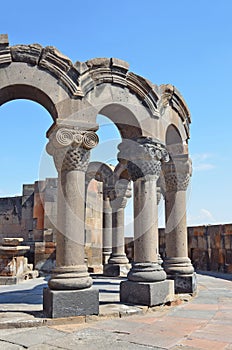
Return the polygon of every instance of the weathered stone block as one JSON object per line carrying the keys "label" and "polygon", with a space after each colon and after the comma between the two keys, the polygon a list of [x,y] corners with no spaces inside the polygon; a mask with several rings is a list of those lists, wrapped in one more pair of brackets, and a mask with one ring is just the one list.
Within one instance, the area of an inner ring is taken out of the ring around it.
{"label": "weathered stone block", "polygon": [[184,276],[185,275],[168,276],[168,279],[174,281],[174,284],[175,294],[189,293],[192,294],[196,292],[197,288],[196,278],[196,274],[194,272],[192,275],[188,275]]}
{"label": "weathered stone block", "polygon": [[99,311],[99,291],[95,289],[91,288],[80,290],[72,290],[68,291],[60,290],[51,290],[48,288],[44,288],[43,295],[43,309],[46,317],[54,318],[75,316],[94,315],[98,315]]}
{"label": "weathered stone block", "polygon": [[120,301],[124,303],[133,304],[152,306],[159,305],[166,303],[174,299],[174,282],[170,280],[167,280],[159,282],[151,283],[133,282],[128,280],[121,282],[120,287]]}
{"label": "weathered stone block", "polygon": [[9,44],[8,34],[0,34],[0,46],[8,46]]}
{"label": "weathered stone block", "polygon": [[211,248],[213,249],[217,249],[222,247],[222,241],[221,237],[222,233],[222,227],[219,225],[212,225],[208,230],[208,231],[210,235],[210,240]]}
{"label": "weathered stone block", "polygon": [[130,271],[131,265],[129,264],[105,264],[103,268],[103,274],[106,276],[110,277],[127,276],[128,272]]}
{"label": "weathered stone block", "polygon": [[197,249],[192,249],[191,252],[191,259],[193,262],[194,268],[198,270],[209,270],[210,266],[209,252],[207,250]]}
{"label": "weathered stone block", "polygon": [[197,237],[200,236],[204,236],[205,229],[204,225],[203,227],[201,226],[197,226],[199,227],[193,227],[193,235]]}
{"label": "weathered stone block", "polygon": [[223,240],[224,238],[224,247],[226,250],[230,250],[231,248],[231,235],[224,235]]}
{"label": "weathered stone block", "polygon": [[205,236],[198,236],[197,242],[198,246],[198,249],[207,250],[208,246],[207,248],[207,237]]}
{"label": "weathered stone block", "polygon": [[230,273],[231,275],[232,271],[232,264],[227,265],[225,267],[225,271],[226,273]]}
{"label": "weathered stone block", "polygon": [[230,265],[231,263],[232,265],[232,250],[227,250],[226,253],[226,264]]}
{"label": "weathered stone block", "polygon": [[219,257],[219,249],[214,249],[216,248],[212,249],[211,250],[211,261],[210,270],[214,271],[218,271],[220,270]]}

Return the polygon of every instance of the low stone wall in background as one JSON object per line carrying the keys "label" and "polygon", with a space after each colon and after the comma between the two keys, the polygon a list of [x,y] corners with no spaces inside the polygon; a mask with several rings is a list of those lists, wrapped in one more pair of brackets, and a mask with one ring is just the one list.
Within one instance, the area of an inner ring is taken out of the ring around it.
{"label": "low stone wall in background", "polygon": [[[196,270],[213,271],[218,271],[228,273],[232,273],[232,224],[223,224],[221,225],[210,225],[202,226],[188,227],[188,254]],[[167,234],[165,238],[165,231],[162,227],[159,231],[159,250],[162,258],[165,258],[166,254],[165,249],[165,240],[169,238]],[[125,238],[126,251],[130,260],[133,260],[133,251],[134,249],[133,238],[129,237]]]}
{"label": "low stone wall in background", "polygon": [[226,224],[222,225],[213,225],[194,227],[188,227],[189,252],[189,256],[191,259],[195,268],[199,270],[218,271],[229,273],[232,273],[232,224]]}

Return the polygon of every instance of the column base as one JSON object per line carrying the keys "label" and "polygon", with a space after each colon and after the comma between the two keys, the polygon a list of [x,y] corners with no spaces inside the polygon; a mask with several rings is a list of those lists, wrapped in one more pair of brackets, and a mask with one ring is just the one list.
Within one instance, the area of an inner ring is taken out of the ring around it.
{"label": "column base", "polygon": [[166,278],[166,273],[158,262],[156,263],[146,263],[132,262],[132,267],[128,275],[128,279],[131,281],[136,282],[152,282],[150,283],[164,281]]}
{"label": "column base", "polygon": [[131,264],[105,264],[103,268],[103,275],[110,277],[126,277],[131,268]]}
{"label": "column base", "polygon": [[44,288],[43,293],[43,308],[45,316],[51,318],[55,318],[75,316],[95,315],[99,315],[99,291],[95,289],[91,288],[80,290],[70,290],[66,291],[62,290],[52,290],[49,288]]}
{"label": "column base", "polygon": [[174,282],[170,280],[165,280],[165,281],[149,283],[141,282],[123,281],[120,285],[120,302],[131,304],[143,305],[150,306],[150,307],[159,305],[164,304],[173,300],[174,300]]}
{"label": "column base", "polygon": [[164,262],[164,268],[168,276],[169,275],[190,275],[194,273],[194,269],[192,265],[191,260],[187,257],[175,257],[171,258],[166,258]]}
{"label": "column base", "polygon": [[90,288],[92,285],[92,279],[88,273],[86,265],[80,265],[76,266],[67,266],[57,267],[52,271],[52,275],[49,281],[48,280],[48,285],[51,290],[65,290],[63,291],[72,290],[81,290]]}
{"label": "column base", "polygon": [[104,253],[103,251],[103,265],[107,264],[110,258],[111,254],[112,253]]}
{"label": "column base", "polygon": [[168,280],[173,280],[174,282],[175,295],[176,294],[180,294],[184,293],[193,294],[196,292],[197,288],[196,277],[196,273],[194,273],[190,275],[169,275],[167,276]]}
{"label": "column base", "polygon": [[112,253],[108,261],[109,264],[128,264],[129,262],[128,258],[127,258],[126,254],[118,254],[114,253],[113,255]]}

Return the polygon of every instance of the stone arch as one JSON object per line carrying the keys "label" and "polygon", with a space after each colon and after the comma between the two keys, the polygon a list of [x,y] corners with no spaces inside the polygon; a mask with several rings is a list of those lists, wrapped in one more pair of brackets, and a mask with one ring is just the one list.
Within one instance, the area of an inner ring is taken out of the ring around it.
{"label": "stone arch", "polygon": [[180,133],[176,126],[172,124],[170,124],[167,129],[166,132],[165,143],[170,155],[172,155],[183,154],[184,150],[183,141],[181,137]]}
{"label": "stone arch", "polygon": [[[127,138],[138,137],[144,135],[151,135],[151,124],[157,121],[159,114],[159,109],[158,105],[159,97],[158,87],[142,77],[135,74],[129,71],[129,66],[127,62],[114,58],[96,58],[81,64],[79,61],[80,77],[80,85],[83,95],[82,101],[86,101],[83,107],[83,113],[79,113],[80,119],[89,117],[94,125],[97,114],[103,114],[113,121],[120,131],[122,138]],[[87,105],[91,108],[86,109]]]}
{"label": "stone arch", "polygon": [[9,46],[7,35],[1,35],[0,42],[0,105],[8,101],[22,98],[36,101],[47,109],[51,115],[54,121],[58,118],[65,118],[70,115],[72,107],[70,100],[82,96],[77,78],[79,74],[70,60],[55,48],[50,46],[44,48],[38,44]]}
{"label": "stone arch", "polygon": [[107,180],[111,183],[111,181],[113,185],[113,167],[109,165],[102,162],[94,161],[95,162],[90,162],[86,173],[86,181],[88,182],[94,179],[98,181],[103,182]]}
{"label": "stone arch", "polygon": [[164,84],[160,86],[160,115],[161,119],[160,120],[162,127],[162,132],[164,143],[166,139],[169,126],[171,125],[177,129],[183,143],[187,144],[188,140],[190,136],[190,128],[191,118],[189,110],[186,103],[184,99],[180,93],[175,86],[168,84],[164,85]]}
{"label": "stone arch", "polygon": [[45,108],[49,113],[54,121],[56,120],[58,116],[56,107],[55,106],[49,96],[47,95],[41,90],[35,87],[30,85],[17,84],[15,85],[11,85],[1,89],[0,92],[0,105],[4,105],[3,104],[14,100],[21,99],[30,100],[36,102]]}
{"label": "stone arch", "polygon": [[[181,154],[176,152],[174,168],[171,160],[165,168],[167,216],[170,220],[166,223],[169,236],[168,256],[165,269],[170,279],[176,278],[175,283],[177,287],[180,276],[180,284],[191,284],[188,293],[194,289],[193,269],[187,255],[187,238],[185,214],[186,205],[185,194],[188,185],[190,164],[187,145],[189,134],[190,115],[186,103],[177,89],[171,85],[157,86],[146,79],[131,72],[127,63],[115,58],[97,58],[82,63],[77,61],[74,65],[69,59],[52,46],[44,48],[37,44],[9,46],[6,36],[0,36],[0,103],[21,96],[35,99],[51,112],[54,120],[53,127],[46,133],[49,140],[47,151],[53,156],[58,173],[58,209],[57,213],[59,229],[57,236],[57,265],[54,275],[49,281],[49,288],[45,290],[46,310],[50,317],[67,317],[66,310],[73,310],[71,316],[77,315],[77,304],[82,304],[83,314],[98,313],[98,296],[91,287],[92,282],[84,262],[84,244],[85,174],[88,169],[90,150],[98,144],[96,117],[100,113],[110,118],[119,129],[122,137],[122,143],[119,147],[119,159],[127,168],[134,185],[134,198],[135,260],[128,276],[129,281],[122,282],[120,289],[120,300],[127,303],[134,302],[151,306],[163,303],[172,292],[173,284],[166,280],[166,274],[158,262],[157,191],[157,182],[162,166],[168,159],[167,149],[181,138],[184,148]],[[123,220],[126,192],[119,191],[114,202],[115,237],[117,241],[114,246],[123,248],[124,228]],[[110,264],[128,264],[122,249],[113,252]],[[146,299],[137,297],[144,294],[145,284],[147,292]],[[70,289],[75,297],[75,304],[70,297]],[[84,300],[94,307],[89,308]],[[188,282],[189,274],[193,280]]]}
{"label": "stone arch", "polygon": [[107,105],[100,110],[100,114],[104,115],[110,119],[115,125],[118,129],[120,133],[122,139],[132,138],[134,137],[138,137],[142,135],[142,131],[141,126],[135,116],[130,109],[122,105],[114,103],[112,103]]}

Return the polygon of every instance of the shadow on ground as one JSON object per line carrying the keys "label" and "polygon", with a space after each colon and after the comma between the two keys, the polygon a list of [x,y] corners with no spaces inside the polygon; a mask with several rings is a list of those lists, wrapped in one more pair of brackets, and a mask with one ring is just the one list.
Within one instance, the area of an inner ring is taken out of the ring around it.
{"label": "shadow on ground", "polygon": [[226,280],[231,281],[232,281],[232,274],[226,273],[215,271],[210,271],[196,270],[197,274],[202,275],[209,276],[217,278]]}

